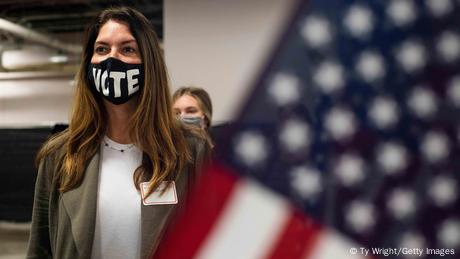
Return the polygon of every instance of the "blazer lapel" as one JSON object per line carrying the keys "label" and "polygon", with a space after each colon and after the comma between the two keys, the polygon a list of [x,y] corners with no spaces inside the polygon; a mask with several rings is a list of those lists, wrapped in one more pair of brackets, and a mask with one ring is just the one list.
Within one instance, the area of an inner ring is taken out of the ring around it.
{"label": "blazer lapel", "polygon": [[154,245],[155,227],[158,222],[155,222],[153,215],[155,215],[155,206],[146,206],[141,203],[141,258],[147,258],[151,255],[156,244]]}
{"label": "blazer lapel", "polygon": [[141,204],[141,258],[152,258],[158,246],[163,235],[167,231],[167,227],[171,222],[171,215],[173,218],[175,212],[185,201],[185,196],[188,180],[188,172],[184,171],[176,181],[176,188],[179,201],[179,204],[173,205],[152,205],[148,206]]}
{"label": "blazer lapel", "polygon": [[62,196],[62,201],[66,211],[71,221],[73,238],[80,257],[81,258],[90,258],[92,246],[94,236],[97,205],[98,178],[99,172],[99,153],[97,153],[91,160],[86,169],[83,180],[80,186],[64,193]]}

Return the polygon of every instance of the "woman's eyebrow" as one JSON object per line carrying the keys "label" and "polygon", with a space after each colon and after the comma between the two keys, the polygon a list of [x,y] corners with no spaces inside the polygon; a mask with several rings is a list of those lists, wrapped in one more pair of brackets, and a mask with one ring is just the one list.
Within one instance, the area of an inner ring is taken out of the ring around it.
{"label": "woman's eyebrow", "polygon": [[[130,39],[128,40],[122,41],[121,44],[122,45],[134,42],[135,44],[136,42],[136,40],[134,39]],[[103,40],[99,40],[95,42],[95,44],[108,45],[110,44]]]}
{"label": "woman's eyebrow", "polygon": [[104,41],[96,41],[95,44],[107,45],[109,44]]}
{"label": "woman's eyebrow", "polygon": [[125,44],[132,43],[132,42],[136,43],[136,40],[134,39],[130,39],[132,40],[127,40],[122,42],[121,44]]}

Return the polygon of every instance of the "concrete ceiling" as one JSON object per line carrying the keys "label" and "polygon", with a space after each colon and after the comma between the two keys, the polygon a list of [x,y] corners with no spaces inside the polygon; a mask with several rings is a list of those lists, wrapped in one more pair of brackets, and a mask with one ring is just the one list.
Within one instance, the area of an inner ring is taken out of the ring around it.
{"label": "concrete ceiling", "polygon": [[[81,34],[84,30],[86,24],[101,10],[113,5],[124,5],[133,6],[144,14],[151,22],[161,39],[163,36],[163,1],[161,0],[108,1],[96,0],[68,0],[64,1],[60,0],[0,0],[0,17],[38,32],[43,33],[60,38],[70,34]],[[10,41],[15,39],[10,35],[0,32],[0,41]]]}

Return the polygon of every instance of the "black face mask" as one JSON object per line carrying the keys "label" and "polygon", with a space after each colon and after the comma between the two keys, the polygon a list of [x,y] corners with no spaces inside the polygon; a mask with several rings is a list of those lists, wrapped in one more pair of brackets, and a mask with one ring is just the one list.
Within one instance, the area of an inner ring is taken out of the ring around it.
{"label": "black face mask", "polygon": [[91,87],[103,97],[114,104],[121,104],[125,103],[143,87],[144,83],[144,72],[142,64],[129,64],[114,58],[109,58],[97,64],[89,64],[88,69],[88,78]]}

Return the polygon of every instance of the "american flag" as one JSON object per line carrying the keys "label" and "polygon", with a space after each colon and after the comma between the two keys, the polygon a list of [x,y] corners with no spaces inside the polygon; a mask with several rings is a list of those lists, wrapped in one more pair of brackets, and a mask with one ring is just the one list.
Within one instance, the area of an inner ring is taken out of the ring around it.
{"label": "american flag", "polygon": [[208,258],[213,259],[290,258],[460,258],[460,204],[459,193],[460,173],[460,0],[313,0],[300,3],[295,15],[283,35],[270,61],[262,72],[235,125],[220,146],[221,157],[204,179],[190,203],[190,210],[179,220],[165,239],[156,258]]}

